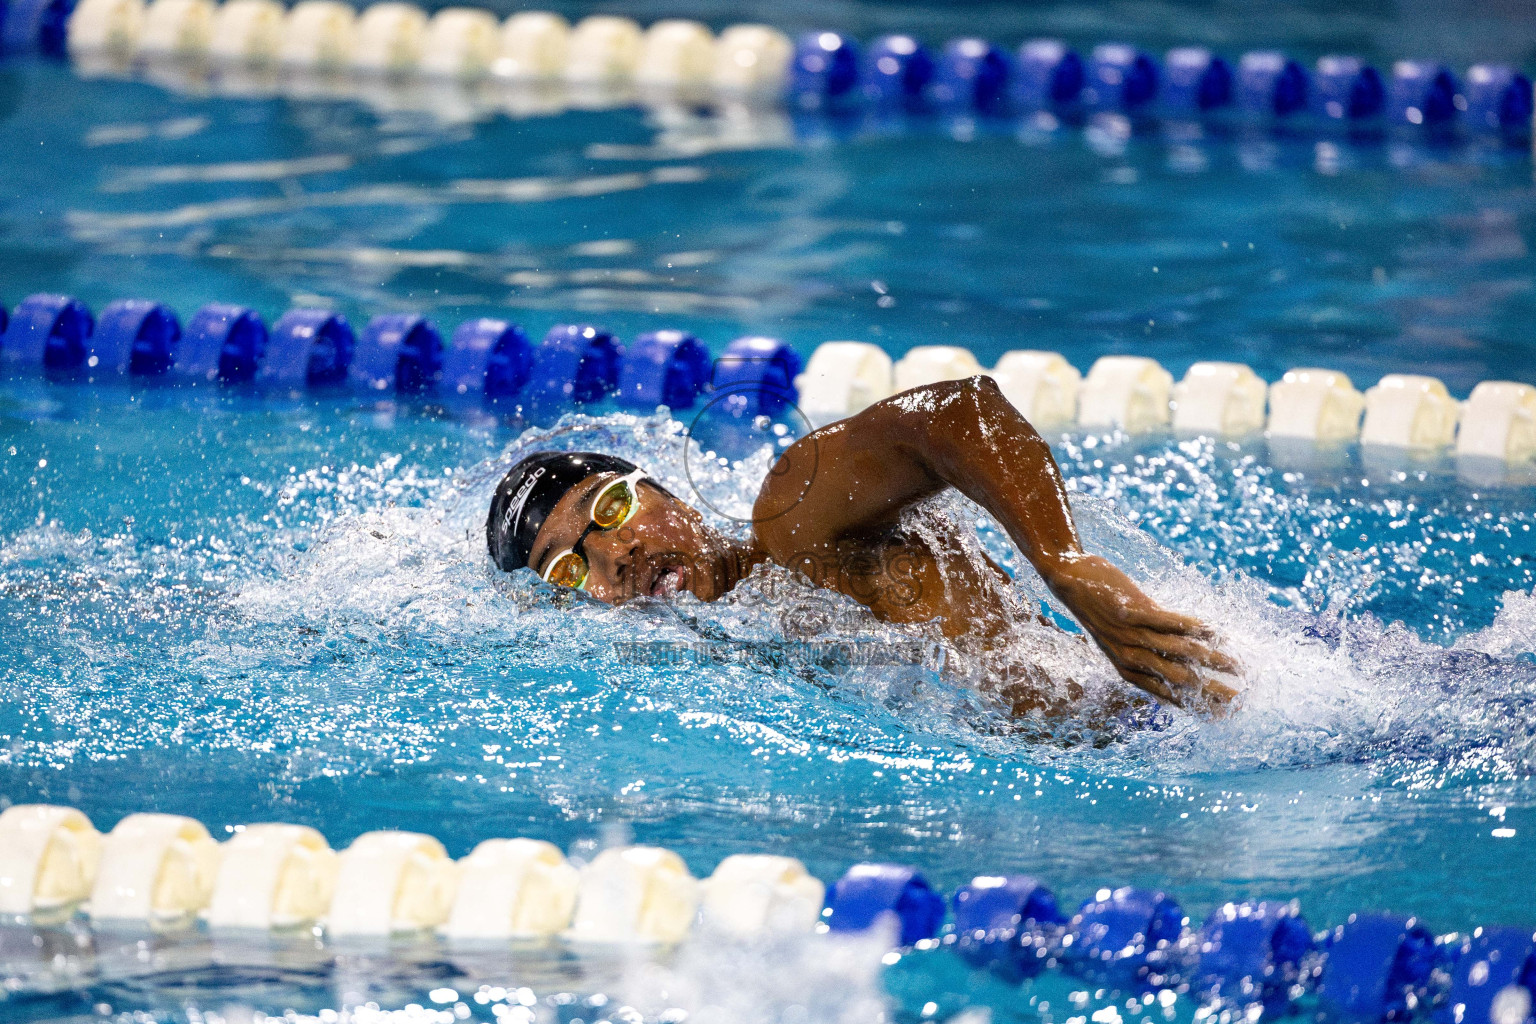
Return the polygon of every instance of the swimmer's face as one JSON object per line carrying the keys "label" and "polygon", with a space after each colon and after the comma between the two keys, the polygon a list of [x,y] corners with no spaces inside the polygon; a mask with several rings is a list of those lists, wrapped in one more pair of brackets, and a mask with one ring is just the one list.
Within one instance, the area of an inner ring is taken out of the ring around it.
{"label": "swimmer's face", "polygon": [[[588,563],[587,594],[613,605],[644,596],[663,597],[687,589],[703,600],[716,600],[726,590],[726,560],[730,546],[705,524],[698,511],[642,479],[638,487],[639,509],[625,524],[613,530],[591,530],[582,546]],[[593,499],[599,489],[621,474],[603,472],[584,479],[562,497],[545,521],[535,539],[528,565],[542,577],[552,558],[573,546],[589,523]]]}

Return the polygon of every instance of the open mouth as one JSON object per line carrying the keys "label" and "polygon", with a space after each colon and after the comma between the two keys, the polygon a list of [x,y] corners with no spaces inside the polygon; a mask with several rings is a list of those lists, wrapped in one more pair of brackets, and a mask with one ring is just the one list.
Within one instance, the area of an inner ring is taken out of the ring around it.
{"label": "open mouth", "polygon": [[649,591],[651,596],[667,596],[673,594],[682,589],[684,580],[681,572],[675,567],[665,567],[658,572],[653,580]]}

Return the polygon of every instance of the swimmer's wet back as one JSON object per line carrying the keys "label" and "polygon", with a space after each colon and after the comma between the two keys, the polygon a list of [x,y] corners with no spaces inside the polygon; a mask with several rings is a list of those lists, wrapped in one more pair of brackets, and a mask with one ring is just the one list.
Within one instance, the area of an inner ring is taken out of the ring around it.
{"label": "swimmer's wet back", "polygon": [[[1533,571],[1529,97],[1525,9],[1306,11],[1292,4],[1162,5],[1156,32],[1113,6],[843,6],[815,26],[782,3],[653,24],[634,7],[519,12],[309,3],[84,1],[5,5],[0,37],[0,616],[0,1018],[23,1020],[578,1021],[1197,1020],[1289,1013],[1321,1020],[1519,1024],[1531,1001]],[[1099,26],[1064,41],[1033,37],[1066,24]]]}

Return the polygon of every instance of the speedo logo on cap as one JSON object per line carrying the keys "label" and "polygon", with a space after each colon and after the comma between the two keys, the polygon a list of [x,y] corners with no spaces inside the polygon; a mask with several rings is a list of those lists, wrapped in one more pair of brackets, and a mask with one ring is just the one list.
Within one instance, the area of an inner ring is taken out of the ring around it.
{"label": "speedo logo on cap", "polygon": [[546,468],[541,466],[531,472],[528,477],[519,487],[502,518],[501,529],[505,533],[521,515],[532,490],[538,481],[546,472]]}

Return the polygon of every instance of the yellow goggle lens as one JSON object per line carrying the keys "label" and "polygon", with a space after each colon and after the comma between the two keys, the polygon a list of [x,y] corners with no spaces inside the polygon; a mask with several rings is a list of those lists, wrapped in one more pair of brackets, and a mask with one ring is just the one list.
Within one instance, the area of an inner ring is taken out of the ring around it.
{"label": "yellow goggle lens", "polygon": [[559,556],[546,570],[544,578],[547,582],[567,588],[578,589],[584,585],[588,571],[587,563],[582,556],[572,551],[567,551]]}
{"label": "yellow goggle lens", "polygon": [[619,480],[604,488],[596,498],[593,505],[591,519],[601,529],[608,530],[620,525],[632,515],[636,505],[636,496],[632,485],[624,480]]}

